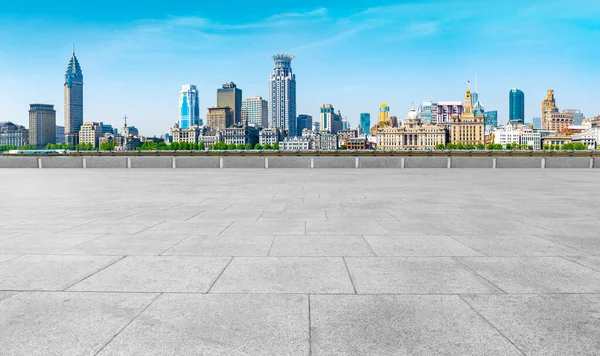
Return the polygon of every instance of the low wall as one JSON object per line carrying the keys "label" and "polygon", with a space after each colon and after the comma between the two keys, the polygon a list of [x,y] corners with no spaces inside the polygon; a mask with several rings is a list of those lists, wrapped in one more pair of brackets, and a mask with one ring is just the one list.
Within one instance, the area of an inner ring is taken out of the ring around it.
{"label": "low wall", "polygon": [[600,168],[600,158],[596,157],[545,156],[531,157],[518,156],[514,157],[508,156],[478,156],[472,157],[456,156],[407,156],[403,157],[395,156],[129,156],[50,156],[46,157],[0,156],[0,168],[84,168],[88,169],[115,168],[135,169],[152,168],[180,169],[187,168],[264,168],[272,169],[285,168],[312,168],[316,169],[337,168],[383,168],[400,169],[423,168],[444,168],[458,169],[463,168],[480,169],[484,168],[501,169],[543,169],[576,168],[581,169]]}

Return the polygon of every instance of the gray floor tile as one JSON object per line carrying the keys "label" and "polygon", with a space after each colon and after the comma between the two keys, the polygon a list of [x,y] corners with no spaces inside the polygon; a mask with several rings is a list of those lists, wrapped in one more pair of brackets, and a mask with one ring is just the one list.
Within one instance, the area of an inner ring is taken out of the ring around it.
{"label": "gray floor tile", "polygon": [[0,291],[0,302],[5,299],[7,299],[21,292],[7,291]]}
{"label": "gray floor tile", "polygon": [[348,296],[316,295],[310,297],[312,355],[457,355],[522,355],[518,350],[465,303],[456,296]]}
{"label": "gray floor tile", "polygon": [[548,355],[597,355],[600,348],[600,295],[584,295],[560,294],[562,295],[487,295],[465,296],[465,300],[527,355],[537,356]]}
{"label": "gray floor tile", "polygon": [[449,236],[439,235],[382,235],[380,236],[365,236],[365,238],[379,256],[480,256],[482,254]]}
{"label": "gray floor tile", "polygon": [[13,255],[4,254],[0,255],[0,262],[2,262],[10,260],[19,256],[20,255]]}
{"label": "gray floor tile", "polygon": [[106,220],[104,221],[95,221],[82,225],[70,228],[61,232],[64,234],[79,234],[110,233],[116,234],[117,233],[134,234],[142,231],[153,225],[157,224],[161,221],[139,221],[134,224],[130,222],[118,220]]}
{"label": "gray floor tile", "polygon": [[196,221],[192,222],[188,221],[180,222],[174,222],[170,221],[161,223],[145,230],[141,234],[148,235],[171,234],[218,234],[224,231],[234,220],[220,220],[222,221],[213,220],[211,221]]}
{"label": "gray floor tile", "polygon": [[476,272],[508,293],[600,293],[600,273],[560,257],[459,257],[461,261]]}
{"label": "gray floor tile", "polygon": [[581,252],[532,235],[496,235],[489,233],[490,234],[470,235],[463,235],[455,234],[451,236],[486,256],[560,256],[579,255]]}
{"label": "gray floor tile", "polygon": [[265,211],[261,213],[257,221],[271,220],[275,220],[279,221],[283,220],[290,221],[314,221],[323,222],[328,221],[327,218],[326,212],[322,210],[315,210],[311,211],[295,212],[283,211],[281,212]]}
{"label": "gray floor tile", "polygon": [[287,235],[282,235],[276,237],[272,247],[268,256],[375,256],[374,252],[362,236],[351,235],[339,236]]}
{"label": "gray floor tile", "polygon": [[306,296],[296,295],[172,295],[164,294],[155,302],[101,352],[99,356],[118,355],[298,355],[309,355],[308,315],[308,301]]}
{"label": "gray floor tile", "polygon": [[104,234],[89,234],[85,233],[77,234],[69,234],[57,233],[53,234],[42,232],[34,234],[26,234],[8,239],[0,240],[0,253],[5,254],[57,254],[65,250],[99,237],[104,236]]}
{"label": "gray floor tile", "polygon": [[568,256],[563,258],[572,261],[589,268],[594,270],[600,272],[600,256]]}
{"label": "gray floor tile", "polygon": [[211,289],[210,293],[355,293],[342,258],[330,257],[235,257]]}
{"label": "gray floor tile", "polygon": [[325,222],[313,221],[307,221],[306,232],[307,235],[379,235],[389,234],[389,231],[376,221],[373,220],[369,221],[329,221]]}
{"label": "gray floor tile", "polygon": [[267,256],[270,248],[273,242],[274,236],[266,234],[246,235],[235,235],[224,234],[220,235],[191,235],[181,242],[162,254],[163,255],[175,255],[214,256]]}
{"label": "gray floor tile", "polygon": [[232,211],[227,210],[223,211],[207,211],[192,217],[187,221],[194,223],[199,223],[217,221],[224,221],[228,222],[237,221],[256,221],[261,215],[263,211],[250,210],[252,211]]}
{"label": "gray floor tile", "polygon": [[54,255],[31,255],[27,256],[22,256],[0,264],[0,290],[62,290],[72,285],[86,277],[113,263],[121,258],[116,256],[76,256]]}
{"label": "gray floor tile", "polygon": [[240,235],[270,234],[272,235],[276,234],[281,235],[303,235],[305,232],[305,221],[271,220],[261,220],[263,221],[247,222],[237,221],[230,225],[222,234],[227,235],[231,234]]}
{"label": "gray floor tile", "polygon": [[153,301],[156,295],[150,294],[74,293],[22,292],[0,302],[0,354],[5,355],[94,355],[146,307]]}
{"label": "gray floor tile", "polygon": [[222,257],[138,256],[129,256],[71,287],[68,291],[102,291],[125,292],[173,292],[206,293],[231,259]]}
{"label": "gray floor tile", "polygon": [[165,251],[189,235],[175,234],[150,235],[142,234],[133,235],[117,234],[109,234],[81,244],[66,250],[62,254],[93,255],[157,255]]}
{"label": "gray floor tile", "polygon": [[375,258],[347,257],[346,262],[356,290],[360,294],[437,294],[460,293],[500,293],[500,290],[450,257],[395,257]]}
{"label": "gray floor tile", "polygon": [[550,234],[538,235],[539,237],[556,243],[568,247],[576,249],[584,254],[588,254],[598,256],[600,256],[600,237],[596,230],[586,232],[586,234]]}

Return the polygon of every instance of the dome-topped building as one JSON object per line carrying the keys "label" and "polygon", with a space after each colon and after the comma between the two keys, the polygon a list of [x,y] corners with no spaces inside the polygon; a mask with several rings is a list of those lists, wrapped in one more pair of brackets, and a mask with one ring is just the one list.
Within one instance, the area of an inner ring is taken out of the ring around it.
{"label": "dome-topped building", "polygon": [[419,126],[421,125],[421,121],[417,112],[414,108],[414,103],[412,107],[412,108],[406,116],[405,119],[404,126],[411,127]]}

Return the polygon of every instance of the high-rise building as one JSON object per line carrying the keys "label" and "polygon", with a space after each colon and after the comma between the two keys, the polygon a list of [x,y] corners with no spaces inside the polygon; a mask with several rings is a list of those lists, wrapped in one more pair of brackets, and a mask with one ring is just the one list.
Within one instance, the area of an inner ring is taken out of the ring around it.
{"label": "high-rise building", "polygon": [[84,122],[80,129],[79,142],[81,144],[91,144],[93,148],[99,147],[99,139],[102,135],[102,128],[101,123],[93,122]]}
{"label": "high-rise building", "polygon": [[268,127],[268,102],[259,96],[254,97],[249,97],[244,100],[241,105],[241,110],[242,120],[246,120],[254,125],[264,127],[264,128]]}
{"label": "high-rise building", "polygon": [[56,142],[57,144],[61,144],[65,143],[65,127],[63,126],[58,126],[57,124],[56,129]]}
{"label": "high-rise building", "polygon": [[533,128],[537,130],[542,129],[542,121],[541,117],[533,117],[532,120]]}
{"label": "high-rise building", "polygon": [[338,111],[336,114],[334,107],[330,104],[323,104],[320,109],[320,130],[323,132],[328,132],[332,134],[335,134],[343,129],[343,125],[341,113]]}
{"label": "high-rise building", "polygon": [[566,112],[559,112],[554,96],[554,90],[547,90],[547,97],[542,103],[542,129],[547,130],[559,131],[566,129],[570,126],[574,125],[574,114]]}
{"label": "high-rise building", "polygon": [[[54,109],[54,105],[40,104],[31,104],[29,112],[29,144],[35,145],[39,148],[43,148],[48,144],[56,144],[56,112]],[[79,127],[76,132],[79,133]]]}
{"label": "high-rise building", "polygon": [[183,85],[180,91],[179,100],[179,110],[180,116],[179,123],[179,127],[183,129],[197,125],[200,126],[199,107],[199,102],[198,91],[195,85],[189,84],[187,85]]}
{"label": "high-rise building", "polygon": [[388,121],[389,119],[389,115],[390,107],[386,104],[381,104],[379,110],[379,118],[378,122],[380,123],[384,123]]}
{"label": "high-rise building", "polygon": [[488,127],[497,127],[498,125],[498,114],[496,110],[492,111],[488,111],[484,113],[483,113],[485,120],[485,126]]}
{"label": "high-rise building", "polygon": [[297,118],[297,125],[296,132],[299,137],[302,134],[303,130],[311,130],[312,128],[313,123],[312,116],[304,114],[300,114]]}
{"label": "high-rise building", "polygon": [[573,114],[574,116],[574,123],[572,123],[576,126],[581,126],[583,121],[585,118],[584,114],[579,110],[577,109],[565,109],[564,112],[569,114]]}
{"label": "high-rise building", "polygon": [[64,93],[64,112],[65,134],[65,142],[73,146],[79,143],[78,137],[80,128],[83,124],[83,77],[81,67],[73,50],[72,56],[70,60],[65,74]]}
{"label": "high-rise building", "polygon": [[524,123],[525,119],[525,103],[524,94],[520,89],[512,88],[509,93],[509,122],[519,122]]}
{"label": "high-rise building", "polygon": [[363,130],[365,135],[369,135],[370,133],[370,114],[368,113],[361,113],[360,116],[360,125]]}
{"label": "high-rise building", "polygon": [[208,108],[207,119],[207,126],[213,130],[224,130],[229,127],[233,126],[233,114],[230,107],[216,107],[212,108]]}
{"label": "high-rise building", "polygon": [[440,101],[438,102],[423,102],[420,107],[419,116],[423,124],[426,125],[431,123],[435,124],[442,123],[448,123],[453,115],[462,115],[463,109],[463,103],[459,101]]}
{"label": "high-rise building", "polygon": [[238,88],[235,83],[231,82],[222,85],[222,88],[217,89],[217,107],[230,107],[234,120],[234,124],[241,123],[242,111],[242,90]]}
{"label": "high-rise building", "polygon": [[456,115],[452,115],[450,122],[450,142],[454,144],[460,143],[476,145],[480,143],[484,143],[484,137],[485,119],[482,114],[475,116],[474,111],[474,107],[470,93],[467,89],[463,104],[463,112],[462,116]]}
{"label": "high-rise building", "polygon": [[269,118],[272,125],[276,127],[281,128],[287,131],[289,136],[297,136],[296,127],[296,84],[295,75],[292,73],[291,62],[295,57],[291,55],[279,54],[271,57],[275,63],[274,70],[270,77],[270,83]]}

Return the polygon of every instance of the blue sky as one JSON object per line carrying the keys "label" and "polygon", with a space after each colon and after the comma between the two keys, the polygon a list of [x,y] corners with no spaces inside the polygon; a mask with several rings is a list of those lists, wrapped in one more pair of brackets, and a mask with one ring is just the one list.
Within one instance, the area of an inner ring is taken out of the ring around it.
{"label": "blue sky", "polygon": [[63,78],[73,42],[84,73],[84,119],[121,126],[123,114],[145,134],[164,134],[177,118],[178,92],[182,84],[193,83],[199,87],[202,118],[207,108],[216,104],[216,88],[232,80],[242,89],[244,96],[268,96],[268,78],[272,68],[271,54],[290,53],[297,57],[292,63],[297,79],[298,112],[318,116],[320,104],[331,103],[355,126],[362,111],[376,115],[380,103],[390,104],[392,114],[404,118],[412,103],[427,100],[462,100],[469,79],[479,78],[480,99],[488,110],[498,109],[500,122],[507,120],[509,90],[515,86],[525,92],[527,118],[540,115],[541,104],[547,89],[554,89],[559,109],[578,108],[588,117],[600,114],[600,65],[600,1],[588,0],[554,1],[361,1],[229,1],[225,2],[137,1],[68,2],[35,0],[27,2],[9,1],[0,12],[0,120],[26,124],[28,104],[36,102],[55,104],[57,111],[57,124],[63,121]]}

